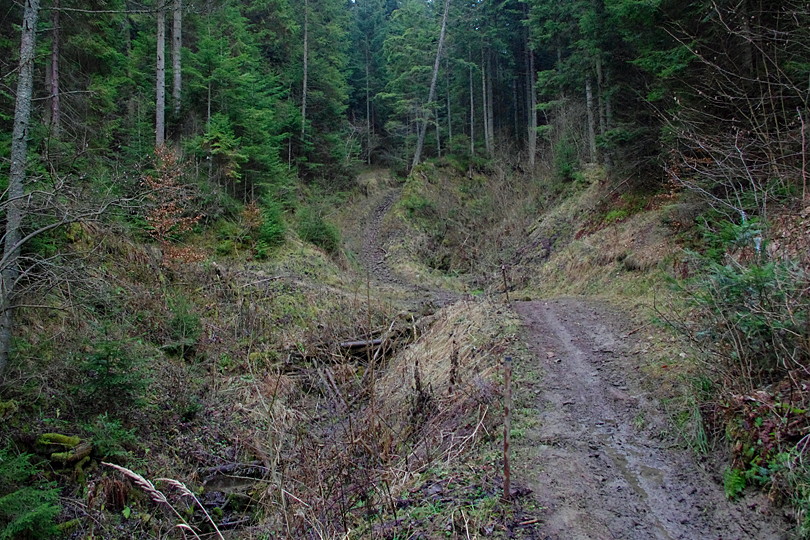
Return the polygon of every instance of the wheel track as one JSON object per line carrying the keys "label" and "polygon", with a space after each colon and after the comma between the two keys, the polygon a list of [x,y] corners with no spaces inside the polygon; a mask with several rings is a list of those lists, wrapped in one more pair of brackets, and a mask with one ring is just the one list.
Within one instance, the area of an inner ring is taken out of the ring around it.
{"label": "wheel track", "polygon": [[397,240],[383,233],[385,219],[400,197],[401,189],[389,189],[381,198],[370,215],[363,231],[363,237],[360,258],[371,280],[381,285],[385,285],[408,290],[409,294],[421,305],[428,304],[439,307],[446,306],[460,299],[462,295],[446,290],[412,283],[398,275],[392,269],[388,263],[386,246]]}
{"label": "wheel track", "polygon": [[516,303],[516,310],[525,322],[525,334],[531,352],[542,365],[542,387],[537,395],[540,425],[529,434],[522,450],[529,457],[523,469],[541,505],[547,507],[543,532],[550,539],[639,539],[686,540],[707,538],[728,539],[785,539],[784,527],[771,519],[725,499],[722,488],[694,462],[694,457],[646,434],[636,425],[640,416],[658,414],[645,397],[632,361],[628,357],[630,348],[627,339],[619,338],[622,316],[584,300],[562,299],[553,301]]}

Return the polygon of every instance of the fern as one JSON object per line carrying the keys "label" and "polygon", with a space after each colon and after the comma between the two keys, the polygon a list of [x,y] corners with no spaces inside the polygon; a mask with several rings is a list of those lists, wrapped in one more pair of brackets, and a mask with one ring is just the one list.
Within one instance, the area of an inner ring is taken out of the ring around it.
{"label": "fern", "polygon": [[744,473],[738,469],[734,468],[728,468],[724,473],[724,488],[727,498],[731,499],[735,499],[745,490],[747,483],[746,477]]}
{"label": "fern", "polygon": [[59,503],[59,492],[54,483],[39,481],[37,477],[39,470],[30,462],[28,454],[12,456],[8,449],[0,450],[0,504],[0,540],[9,540],[22,537],[41,538],[49,538],[57,534],[58,530],[55,524],[55,520],[61,510]]}

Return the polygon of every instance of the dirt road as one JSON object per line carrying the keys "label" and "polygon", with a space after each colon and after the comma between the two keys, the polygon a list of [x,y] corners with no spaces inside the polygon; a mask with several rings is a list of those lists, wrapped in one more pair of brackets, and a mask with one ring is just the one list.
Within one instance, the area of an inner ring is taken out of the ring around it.
{"label": "dirt road", "polygon": [[544,509],[544,533],[548,539],[769,539],[786,537],[783,524],[758,512],[764,501],[727,502],[720,484],[697,465],[693,454],[676,448],[671,440],[655,439],[642,428],[659,414],[643,394],[636,358],[631,357],[632,341],[626,316],[600,304],[579,299],[562,299],[547,301],[516,303],[516,309],[525,323],[524,336],[542,376],[535,392],[539,423],[516,447],[525,480]]}
{"label": "dirt road", "polygon": [[[598,302],[581,299],[561,299],[513,304],[524,323],[523,336],[534,359],[523,376],[539,381],[517,392],[532,392],[530,414],[536,414],[536,426],[514,443],[517,483],[528,485],[542,510],[540,537],[552,540],[587,539],[774,539],[787,537],[785,522],[761,513],[769,507],[763,496],[735,503],[727,501],[717,478],[701,468],[691,452],[678,448],[675,440],[655,436],[656,427],[668,424],[642,386],[639,359],[632,354],[638,336],[629,335],[631,323],[626,316]],[[382,223],[399,196],[399,190],[391,189],[380,194],[364,224],[361,259],[374,283],[403,290],[409,298],[431,297],[437,306],[451,302],[459,296],[409,283],[393,271],[386,260],[386,245],[395,240],[384,235]]]}

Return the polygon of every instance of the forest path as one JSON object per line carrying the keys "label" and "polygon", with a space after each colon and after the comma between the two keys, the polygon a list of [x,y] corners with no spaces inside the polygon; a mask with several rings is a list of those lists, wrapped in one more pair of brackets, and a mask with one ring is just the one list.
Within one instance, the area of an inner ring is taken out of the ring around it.
{"label": "forest path", "polygon": [[697,464],[695,455],[674,446],[673,441],[659,435],[666,421],[642,388],[643,375],[633,354],[644,354],[639,338],[632,337],[627,316],[597,302],[578,298],[515,303],[515,308],[524,322],[523,336],[533,358],[530,369],[540,372],[539,382],[523,392],[533,391],[538,423],[514,444],[520,480],[527,483],[542,508],[544,539],[773,539],[786,537],[785,526],[759,512],[756,507],[768,508],[764,498],[734,503],[726,500],[722,486]]}
{"label": "forest path", "polygon": [[401,196],[401,187],[387,189],[378,195],[374,201],[373,208],[365,222],[362,235],[362,241],[359,258],[371,281],[379,285],[403,289],[412,299],[414,303],[423,304],[431,304],[438,307],[442,307],[452,303],[460,298],[459,294],[445,290],[409,282],[397,274],[391,267],[387,259],[387,247],[398,240],[395,235],[390,235],[384,225],[384,221]]}
{"label": "forest path", "polygon": [[[512,305],[523,322],[522,334],[533,359],[517,377],[532,383],[515,385],[518,401],[529,408],[534,426],[514,441],[513,478],[517,484],[528,486],[541,509],[540,538],[553,540],[584,539],[786,539],[786,525],[760,512],[769,506],[764,496],[734,503],[726,500],[720,480],[701,468],[694,453],[678,448],[671,437],[659,436],[669,423],[657,406],[656,398],[644,389],[640,363],[633,355],[643,354],[642,338],[632,333],[627,315],[597,301],[580,298],[564,298],[546,301],[516,302]],[[409,282],[390,267],[386,248],[399,240],[384,222],[400,198],[400,188],[388,188],[369,198],[369,212],[363,221],[359,257],[373,284],[402,292],[411,302],[441,306],[454,302],[460,295]]]}

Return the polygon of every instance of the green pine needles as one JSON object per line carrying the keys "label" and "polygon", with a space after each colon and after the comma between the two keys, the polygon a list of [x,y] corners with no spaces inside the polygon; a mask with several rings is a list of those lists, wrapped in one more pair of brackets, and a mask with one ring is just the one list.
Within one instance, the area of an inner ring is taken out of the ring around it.
{"label": "green pine needles", "polygon": [[8,540],[20,538],[50,538],[57,534],[58,530],[55,521],[61,510],[59,503],[59,492],[54,483],[39,480],[40,471],[30,460],[31,456],[27,454],[14,455],[8,448],[0,450],[0,540]]}

